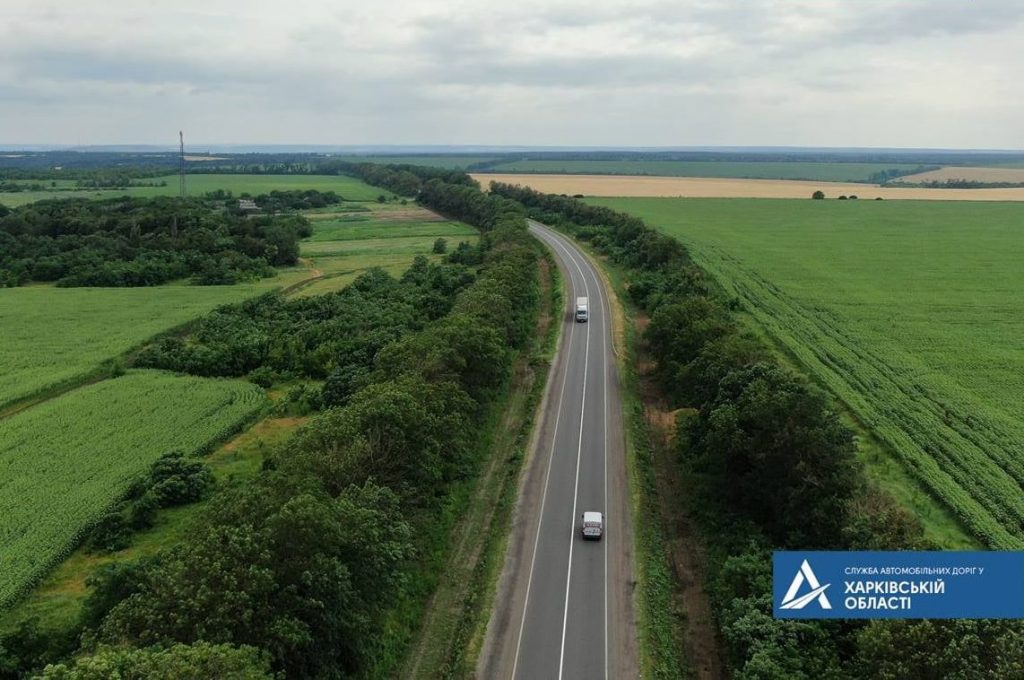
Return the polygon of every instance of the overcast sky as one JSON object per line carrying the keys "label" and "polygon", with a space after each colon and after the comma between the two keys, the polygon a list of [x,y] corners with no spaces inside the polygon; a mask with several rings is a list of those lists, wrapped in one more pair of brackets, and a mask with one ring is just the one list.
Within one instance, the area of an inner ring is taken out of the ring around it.
{"label": "overcast sky", "polygon": [[172,143],[183,128],[190,147],[219,143],[570,145],[623,146],[750,145],[1024,148],[1024,3],[1013,0],[675,0],[659,1],[551,0],[470,1],[402,0],[59,0],[1,0],[0,5],[0,144]]}

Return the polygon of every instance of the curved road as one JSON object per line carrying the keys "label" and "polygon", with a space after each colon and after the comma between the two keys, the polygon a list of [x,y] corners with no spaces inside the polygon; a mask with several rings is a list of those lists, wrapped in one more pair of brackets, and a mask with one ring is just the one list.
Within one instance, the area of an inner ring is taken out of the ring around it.
{"label": "curved road", "polygon": [[[638,676],[636,633],[633,611],[632,536],[625,463],[620,392],[612,347],[610,303],[602,281],[588,259],[569,239],[532,220],[529,229],[555,254],[568,293],[558,351],[552,366],[517,505],[506,560],[478,669],[479,678],[566,679],[634,678]],[[582,541],[579,518],[584,511],[599,511],[605,514],[605,537],[599,542]],[[574,323],[573,315],[576,297],[589,297],[590,323]]]}

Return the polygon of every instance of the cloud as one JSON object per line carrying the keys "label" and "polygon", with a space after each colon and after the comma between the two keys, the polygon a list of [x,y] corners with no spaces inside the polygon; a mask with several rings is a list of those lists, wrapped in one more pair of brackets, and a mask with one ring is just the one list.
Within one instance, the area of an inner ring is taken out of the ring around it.
{"label": "cloud", "polygon": [[6,0],[0,7],[0,95],[5,103],[0,143],[67,142],[70,129],[79,142],[156,142],[181,126],[206,142],[569,144],[589,145],[768,144],[907,146],[1020,146],[1010,121],[1023,113],[1024,90],[1017,75],[1023,66],[1024,6],[995,0],[854,2],[842,0],[640,0],[526,0],[505,4],[427,0],[380,0],[375,3],[323,0],[271,1],[188,0],[153,5],[119,0],[79,0],[69,7],[26,0]]}

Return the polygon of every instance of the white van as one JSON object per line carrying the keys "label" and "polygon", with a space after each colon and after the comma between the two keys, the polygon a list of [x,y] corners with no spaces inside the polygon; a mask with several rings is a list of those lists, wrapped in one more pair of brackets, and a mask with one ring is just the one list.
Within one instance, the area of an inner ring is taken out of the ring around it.
{"label": "white van", "polygon": [[582,516],[582,522],[581,531],[583,539],[601,540],[603,533],[603,513],[590,511],[592,512],[584,512]]}
{"label": "white van", "polygon": [[587,322],[589,317],[588,310],[588,297],[578,297],[576,301],[575,314],[575,322]]}

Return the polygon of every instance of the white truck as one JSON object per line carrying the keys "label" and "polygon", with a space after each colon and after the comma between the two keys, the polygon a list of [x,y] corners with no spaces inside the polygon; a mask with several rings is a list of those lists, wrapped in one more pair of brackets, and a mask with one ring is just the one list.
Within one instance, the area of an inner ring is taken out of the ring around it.
{"label": "white truck", "polygon": [[591,511],[583,512],[582,519],[581,531],[583,539],[601,540],[603,533],[603,516],[601,512]]}
{"label": "white truck", "polygon": [[588,297],[578,297],[576,301],[575,314],[575,322],[587,322],[589,317],[588,310]]}

